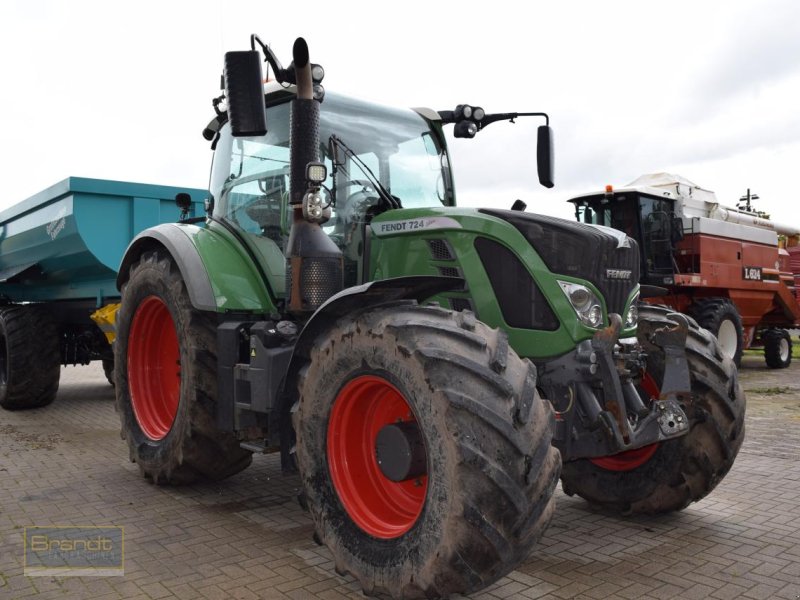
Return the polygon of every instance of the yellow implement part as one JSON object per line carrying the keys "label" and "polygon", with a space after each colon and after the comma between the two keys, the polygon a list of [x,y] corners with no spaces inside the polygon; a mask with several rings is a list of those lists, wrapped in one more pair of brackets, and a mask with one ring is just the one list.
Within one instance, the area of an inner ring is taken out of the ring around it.
{"label": "yellow implement part", "polygon": [[120,303],[113,303],[105,306],[92,313],[91,318],[98,326],[104,334],[111,345],[114,341],[116,335],[115,330],[115,326],[116,314],[120,307]]}

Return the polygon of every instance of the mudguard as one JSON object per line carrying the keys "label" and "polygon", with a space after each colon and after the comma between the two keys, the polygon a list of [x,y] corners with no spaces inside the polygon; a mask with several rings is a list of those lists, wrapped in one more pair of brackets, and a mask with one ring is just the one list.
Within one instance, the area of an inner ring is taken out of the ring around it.
{"label": "mudguard", "polygon": [[361,309],[399,300],[415,300],[419,302],[441,293],[462,288],[464,284],[464,279],[453,277],[427,276],[407,276],[369,282],[348,288],[336,294],[326,301],[312,316],[304,327],[298,339],[292,361],[298,356],[306,357],[315,338],[336,319]]}
{"label": "mudguard", "polygon": [[271,416],[272,423],[279,423],[282,466],[285,471],[293,471],[293,461],[290,455],[294,433],[292,428],[290,411],[295,399],[295,390],[290,388],[297,380],[297,373],[308,360],[313,343],[322,332],[339,318],[359,310],[387,303],[404,300],[414,300],[421,302],[440,293],[463,288],[464,280],[460,278],[433,276],[406,276],[370,282],[348,288],[331,297],[310,318],[299,335],[284,382],[284,393],[279,394]]}
{"label": "mudguard", "polygon": [[145,230],[134,239],[126,250],[118,272],[117,283],[118,290],[127,281],[131,266],[138,262],[144,252],[162,248],[169,252],[179,269],[193,306],[199,310],[216,312],[231,311],[269,313],[275,310],[275,297],[268,283],[264,282],[252,260],[234,243],[227,239],[225,234],[215,229],[184,224],[164,224]]}

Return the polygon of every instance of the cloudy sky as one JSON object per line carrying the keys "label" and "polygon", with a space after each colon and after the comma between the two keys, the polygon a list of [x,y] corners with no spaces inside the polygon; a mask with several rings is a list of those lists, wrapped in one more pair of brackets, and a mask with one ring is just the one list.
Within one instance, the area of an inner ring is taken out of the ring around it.
{"label": "cloudy sky", "polygon": [[212,115],[211,98],[218,94],[223,51],[249,48],[249,33],[258,33],[288,64],[294,37],[306,37],[314,60],[326,68],[325,88],[389,104],[450,109],[460,102],[481,105],[490,112],[548,111],[556,138],[556,187],[549,191],[537,185],[535,171],[535,120],[493,124],[472,141],[456,140],[451,146],[461,204],[506,207],[521,197],[533,211],[570,216],[565,200],[573,195],[600,189],[608,182],[620,187],[646,172],[675,172],[716,193],[721,202],[732,205],[749,187],[762,198],[757,206],[779,220],[800,224],[795,174],[800,170],[800,3],[791,0],[687,1],[462,2],[405,0],[400,2],[224,0],[110,2],[106,1],[4,0],[0,5],[0,60],[3,66],[0,103],[3,125],[1,209],[71,175],[206,188],[211,151],[200,133]]}

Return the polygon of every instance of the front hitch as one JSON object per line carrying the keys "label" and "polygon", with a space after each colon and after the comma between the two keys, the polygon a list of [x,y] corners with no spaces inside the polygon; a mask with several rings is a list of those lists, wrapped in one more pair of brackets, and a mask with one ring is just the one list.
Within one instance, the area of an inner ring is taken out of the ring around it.
{"label": "front hitch", "polygon": [[[611,313],[609,326],[597,332],[592,339],[579,343],[574,353],[542,365],[540,383],[556,406],[557,431],[554,443],[560,450],[564,460],[607,456],[675,438],[689,432],[689,421],[679,401],[691,394],[685,348],[688,323],[681,315],[671,316],[672,325],[655,330],[651,336],[653,343],[663,348],[666,359],[663,383],[658,397],[648,404],[643,403],[641,393],[634,382],[633,374],[642,370],[646,356],[639,347],[619,343],[621,317]],[[559,412],[558,404],[567,407]]]}

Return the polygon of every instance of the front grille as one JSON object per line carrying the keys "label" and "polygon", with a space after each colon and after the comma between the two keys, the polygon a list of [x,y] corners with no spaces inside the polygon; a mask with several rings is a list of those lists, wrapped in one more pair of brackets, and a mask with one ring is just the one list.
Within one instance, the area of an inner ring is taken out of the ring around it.
{"label": "front grille", "polygon": [[[605,299],[609,313],[623,314],[628,296],[639,279],[639,253],[637,243],[628,237],[629,247],[620,247],[617,235],[598,227],[548,216],[514,211],[492,210],[481,210],[485,213],[507,221],[517,229],[534,248],[551,272],[587,280],[596,286]],[[624,277],[629,272],[629,277]]]}
{"label": "front grille", "polygon": [[552,331],[558,329],[559,323],[544,295],[529,272],[519,258],[505,246],[493,240],[479,237],[475,239],[475,247],[488,277],[506,323],[511,327]]}

